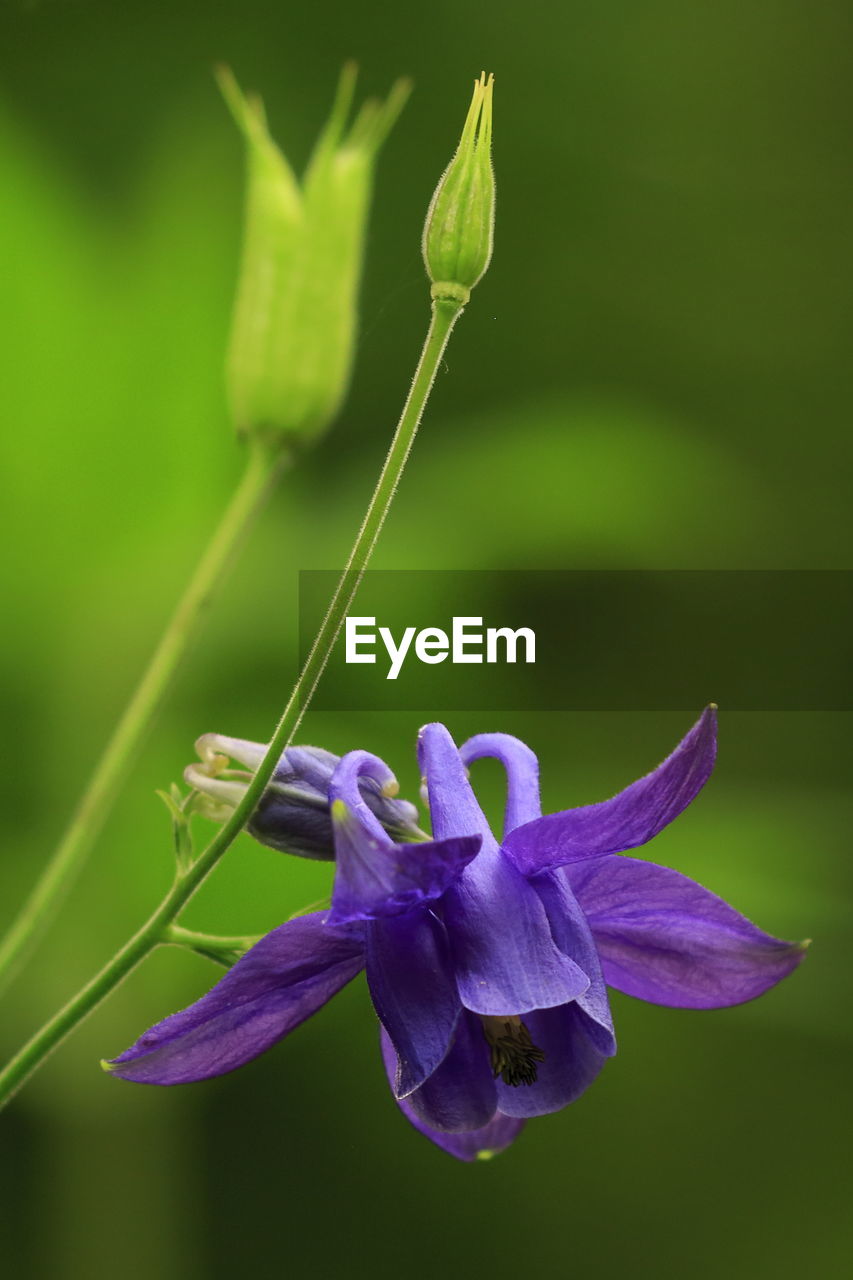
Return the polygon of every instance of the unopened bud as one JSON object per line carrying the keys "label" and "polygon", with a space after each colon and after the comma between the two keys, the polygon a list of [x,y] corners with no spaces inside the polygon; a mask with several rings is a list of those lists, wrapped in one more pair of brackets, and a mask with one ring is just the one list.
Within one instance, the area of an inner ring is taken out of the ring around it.
{"label": "unopened bud", "polygon": [[483,73],[475,83],[473,96],[458,148],[436,189],[427,216],[422,240],[423,255],[435,299],[447,298],[465,304],[471,291],[485,273],[492,255],[495,199],[495,186],[491,154],[493,76]]}
{"label": "unopened bud", "polygon": [[[278,851],[318,860],[333,860],[335,853],[328,787],[340,757],[321,748],[291,746],[283,753],[274,773],[245,829],[258,841]],[[195,742],[200,760],[186,768],[183,779],[200,794],[194,805],[195,811],[218,822],[226,820],[241,801],[268,748],[264,744],[207,733]],[[391,837],[399,842],[416,841],[424,838],[417,825],[417,808],[408,802],[389,795],[390,787],[382,787],[367,775],[358,782],[363,799]]]}

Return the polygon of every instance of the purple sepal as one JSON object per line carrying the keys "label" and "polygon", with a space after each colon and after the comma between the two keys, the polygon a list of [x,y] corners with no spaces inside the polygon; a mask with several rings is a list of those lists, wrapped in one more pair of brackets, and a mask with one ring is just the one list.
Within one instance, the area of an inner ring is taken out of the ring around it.
{"label": "purple sepal", "polygon": [[[397,1101],[398,1107],[415,1129],[448,1154],[462,1161],[471,1162],[478,1159],[485,1159],[502,1151],[512,1143],[524,1127],[525,1121],[503,1115],[497,1111],[488,1122],[477,1129],[461,1132],[451,1132],[434,1129],[416,1113],[409,1098]],[[396,1068],[396,1057],[387,1036],[382,1035],[382,1050],[386,1071],[392,1084]]]}
{"label": "purple sepal", "polygon": [[371,922],[366,928],[367,948],[366,973],[373,1004],[394,1045],[399,1061],[399,1069],[393,1085],[396,1096],[405,1096],[419,1086],[436,1069],[446,1056],[461,1012],[444,927],[428,910],[421,909],[404,916]]}
{"label": "purple sepal", "polygon": [[625,851],[647,843],[682,812],[692,801],[710,777],[716,756],[716,708],[708,707],[675,750],[659,767],[607,801],[547,815],[514,829],[504,841],[504,852],[523,875],[533,875],[582,860]]}
{"label": "purple sepal", "polygon": [[706,1009],[735,1005],[757,997],[791,973],[804,958],[805,944],[783,941],[763,932],[719,897],[675,870],[638,859],[614,856],[573,865],[566,873],[589,921],[608,984],[625,993],[653,1003],[675,1007]]}
{"label": "purple sepal", "polygon": [[364,964],[363,931],[352,927],[338,928],[325,924],[323,912],[291,919],[265,936],[199,1001],[153,1026],[134,1045],[108,1064],[111,1074],[139,1083],[169,1085],[193,1082],[224,1074],[254,1059],[315,1012],[361,971]]}

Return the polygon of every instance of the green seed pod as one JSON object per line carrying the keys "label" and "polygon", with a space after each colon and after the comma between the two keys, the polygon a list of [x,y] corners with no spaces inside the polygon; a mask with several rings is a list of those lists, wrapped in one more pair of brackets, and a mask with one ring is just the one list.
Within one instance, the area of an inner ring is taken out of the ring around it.
{"label": "green seed pod", "polygon": [[262,438],[274,446],[300,446],[315,439],[333,419],[345,395],[351,370],[357,325],[356,304],[364,251],[365,231],[377,154],[410,92],[407,82],[397,82],[385,102],[366,101],[347,131],[357,69],[350,63],[343,69],[330,118],[319,138],[301,184],[269,133],[262,103],[256,97],[245,97],[228,69],[218,71],[220,87],[247,144],[248,181],[243,252],[227,364],[228,393],[235,423],[240,434]]}
{"label": "green seed pod", "polygon": [[495,186],[491,154],[493,76],[482,73],[474,86],[474,92],[457,151],[437,186],[427,215],[422,242],[423,256],[432,287],[432,298],[448,297],[463,303],[467,302],[471,290],[483,276],[490,262],[493,245]]}

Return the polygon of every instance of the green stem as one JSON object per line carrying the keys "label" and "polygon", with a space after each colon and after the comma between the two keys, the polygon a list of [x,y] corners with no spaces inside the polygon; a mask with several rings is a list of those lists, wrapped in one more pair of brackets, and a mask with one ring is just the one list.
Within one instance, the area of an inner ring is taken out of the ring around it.
{"label": "green stem", "polygon": [[283,454],[276,456],[258,446],[251,446],[242,478],[141,679],[102,754],[58,846],[0,946],[0,991],[47,927],[88,856],[152,720],[161,705],[176,669],[195,635],[213,595],[243,537],[275,485],[284,462]]}
{"label": "green stem", "polygon": [[220,935],[190,930],[176,924],[170,924],[164,931],[161,941],[165,944],[174,945],[204,954],[212,952],[230,952],[248,949],[264,935]]}
{"label": "green stem", "polygon": [[279,721],[264,758],[235,811],[190,867],[178,874],[172,888],[146,923],[87,985],[44,1026],[0,1072],[0,1108],[4,1105],[57,1046],[156,946],[171,940],[171,927],[176,917],[240,832],[259,801],[283,750],[289,745],[322,674],[373,551],[404,468],[453,326],[464,308],[462,301],[440,298],[433,302],[431,323],[409,393],[384,464],[348,560],[315,641]]}
{"label": "green stem", "polygon": [[264,935],[238,935],[228,936],[207,934],[186,929],[176,924],[169,924],[166,929],[161,941],[184,948],[226,967],[230,967]]}

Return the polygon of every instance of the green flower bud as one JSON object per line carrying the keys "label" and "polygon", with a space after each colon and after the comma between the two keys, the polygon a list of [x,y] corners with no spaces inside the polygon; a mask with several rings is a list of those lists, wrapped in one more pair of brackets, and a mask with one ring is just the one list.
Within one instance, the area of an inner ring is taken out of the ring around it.
{"label": "green flower bud", "polygon": [[331,116],[319,138],[301,184],[268,131],[263,105],[257,97],[245,97],[228,69],[217,72],[222,92],[248,144],[248,185],[243,253],[227,365],[228,392],[235,424],[241,434],[260,437],[273,444],[301,445],[316,438],[334,417],[345,395],[351,370],[356,330],[356,303],[364,250],[365,230],[377,154],[408,96],[409,84],[398,81],[385,102],[367,101],[346,130],[357,72],[349,63],[342,72]]}
{"label": "green flower bud", "polygon": [[493,76],[483,73],[475,83],[473,95],[458,148],[436,189],[427,215],[422,242],[423,256],[432,285],[432,298],[447,297],[464,304],[489,265],[493,246],[495,186],[491,155]]}

